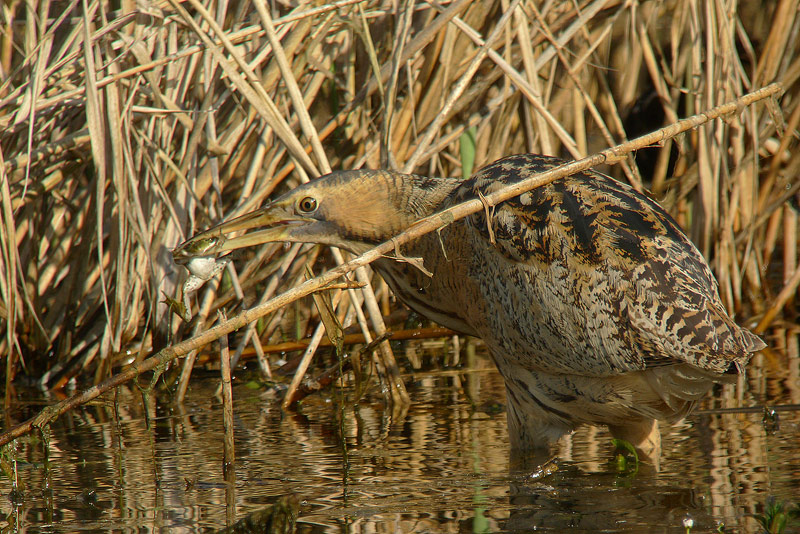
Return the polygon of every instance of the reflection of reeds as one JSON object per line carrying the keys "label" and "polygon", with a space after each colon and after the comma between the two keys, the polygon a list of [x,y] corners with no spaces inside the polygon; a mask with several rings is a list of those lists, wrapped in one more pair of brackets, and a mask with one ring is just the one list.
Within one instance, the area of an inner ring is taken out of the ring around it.
{"label": "reflection of reeds", "polygon": [[[163,294],[174,295],[181,275],[168,254],[183,238],[215,221],[255,208],[271,195],[332,168],[379,167],[382,162],[426,174],[461,175],[460,135],[473,127],[475,168],[511,153],[533,151],[576,158],[721,103],[775,80],[784,84],[783,108],[758,106],[628,158],[625,165],[604,170],[651,191],[672,212],[711,261],[728,308],[759,315],[782,289],[790,306],[797,263],[795,202],[799,186],[800,152],[795,149],[798,122],[798,0],[787,0],[768,7],[687,1],[632,3],[522,3],[502,27],[497,26],[508,4],[459,0],[446,4],[405,3],[398,13],[388,3],[344,1],[327,8],[274,12],[260,0],[222,4],[171,1],[110,12],[111,5],[88,0],[83,3],[12,2],[0,54],[0,147],[3,161],[0,295],[7,382],[24,369],[52,388],[79,374],[103,378],[120,355],[133,346],[137,357],[175,337],[182,328],[163,303]],[[215,309],[259,300],[303,279],[306,264],[329,256],[309,247],[269,245],[236,261],[239,283],[229,269],[218,297],[201,292],[198,329]],[[248,337],[257,346],[307,334],[318,321],[306,303],[283,310],[259,326],[261,341]],[[338,300],[338,317],[380,329],[378,302],[388,303],[385,286],[377,283],[378,295],[351,290]],[[364,313],[348,307],[367,299]],[[786,116],[785,130],[775,126]]]}

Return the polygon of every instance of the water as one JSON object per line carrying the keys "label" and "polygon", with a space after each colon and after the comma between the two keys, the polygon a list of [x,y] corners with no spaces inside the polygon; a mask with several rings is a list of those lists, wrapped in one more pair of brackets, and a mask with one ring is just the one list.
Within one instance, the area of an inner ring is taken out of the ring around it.
{"label": "water", "polygon": [[[376,390],[355,404],[342,407],[337,390],[309,397],[297,412],[282,413],[274,389],[237,383],[234,389],[236,464],[227,479],[223,472],[221,405],[215,395],[217,377],[197,377],[183,406],[174,406],[166,395],[144,400],[136,387],[122,387],[97,402],[63,416],[52,428],[47,463],[41,442],[22,440],[15,455],[21,488],[13,493],[10,479],[0,474],[0,531],[5,532],[205,532],[220,528],[277,502],[296,502],[298,532],[565,532],[685,532],[684,519],[693,519],[693,532],[715,532],[724,523],[724,532],[760,532],[754,515],[763,512],[768,499],[800,503],[800,416],[795,409],[780,410],[777,430],[765,428],[761,411],[720,413],[718,408],[762,405],[784,405],[800,403],[800,361],[792,351],[779,350],[755,356],[746,383],[717,389],[695,416],[664,431],[661,471],[647,467],[620,472],[614,463],[609,434],[603,429],[583,428],[561,444],[555,469],[543,472],[509,458],[502,382],[486,358],[449,371],[418,372],[406,378],[413,403],[405,414],[389,414]],[[44,400],[24,391],[14,421],[36,414]],[[800,532],[797,522],[784,532]]]}

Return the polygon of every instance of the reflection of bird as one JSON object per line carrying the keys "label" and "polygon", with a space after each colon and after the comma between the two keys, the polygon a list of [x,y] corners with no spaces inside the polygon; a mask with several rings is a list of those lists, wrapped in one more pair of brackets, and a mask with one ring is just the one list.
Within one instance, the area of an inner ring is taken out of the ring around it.
{"label": "reflection of bird", "polygon": [[[627,440],[648,455],[661,450],[657,419],[680,420],[713,385],[741,372],[751,353],[765,346],[759,338],[736,325],[722,306],[713,275],[701,255],[666,212],[642,194],[602,174],[587,172],[564,178],[496,206],[488,222],[483,211],[403,246],[403,255],[422,258],[432,277],[406,262],[385,258],[373,263],[403,303],[440,324],[485,340],[507,387],[509,429],[513,447],[523,449],[547,446],[580,424],[606,424],[616,436]],[[213,254],[270,241],[316,242],[334,245],[359,253],[397,234],[418,219],[563,163],[557,159],[535,155],[519,155],[498,160],[468,179],[433,178],[382,171],[338,171],[290,191],[262,209],[220,225],[189,240],[173,252],[178,260]],[[228,237],[232,231],[260,229],[240,237]]]}

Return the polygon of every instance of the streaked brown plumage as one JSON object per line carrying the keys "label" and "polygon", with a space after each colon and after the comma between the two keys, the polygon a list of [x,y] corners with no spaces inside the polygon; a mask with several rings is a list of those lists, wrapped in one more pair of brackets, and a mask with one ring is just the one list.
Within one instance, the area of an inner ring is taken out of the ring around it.
{"label": "streaked brown plumage", "polygon": [[[418,312],[447,327],[484,339],[507,385],[509,430],[513,447],[523,449],[547,446],[580,424],[603,424],[647,454],[656,454],[661,445],[656,420],[674,421],[684,417],[713,384],[740,373],[752,353],[764,347],[763,341],[733,321],[722,306],[712,272],[698,251],[662,207],[628,186],[599,173],[587,172],[561,179],[496,206],[488,223],[482,211],[404,246],[404,255],[421,257],[432,278],[410,264],[386,258],[373,263],[401,301]],[[269,241],[316,242],[339,246],[358,253],[394,236],[420,218],[560,164],[561,160],[537,155],[517,155],[498,160],[468,179],[432,178],[381,171],[338,171],[299,187],[257,211],[201,233],[173,252],[180,262]],[[241,237],[227,238],[229,231],[264,228]]]}

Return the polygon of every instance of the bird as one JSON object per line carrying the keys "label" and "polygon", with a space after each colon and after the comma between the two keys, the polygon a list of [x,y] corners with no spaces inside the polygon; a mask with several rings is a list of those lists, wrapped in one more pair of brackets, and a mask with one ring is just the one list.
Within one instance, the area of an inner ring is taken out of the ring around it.
{"label": "bird", "polygon": [[[715,384],[732,382],[743,372],[752,354],[765,347],[764,341],[734,321],[720,299],[718,285],[706,260],[672,217],[658,203],[631,186],[591,169],[564,177],[466,217],[403,245],[403,256],[421,259],[425,267],[385,256],[372,263],[402,303],[440,325],[483,340],[505,384],[510,447],[517,451],[547,450],[581,425],[607,426],[612,435],[633,445],[643,458],[658,458],[661,452],[659,421],[673,423],[684,418]],[[400,233],[418,220],[465,201],[482,196],[565,163],[559,158],[535,154],[510,155],[486,166],[467,178],[433,177],[382,170],[339,170],[301,185],[255,211],[201,232],[174,250],[175,261],[189,266],[199,258],[215,258],[235,249],[275,241],[327,244],[360,254]]]}

